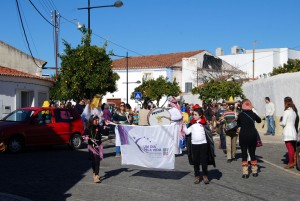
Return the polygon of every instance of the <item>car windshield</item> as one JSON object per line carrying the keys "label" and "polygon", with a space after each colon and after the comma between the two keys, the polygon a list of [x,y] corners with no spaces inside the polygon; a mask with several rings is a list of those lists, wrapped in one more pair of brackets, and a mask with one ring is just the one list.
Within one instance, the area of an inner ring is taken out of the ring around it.
{"label": "car windshield", "polygon": [[12,121],[21,122],[25,121],[32,116],[32,114],[36,111],[34,110],[16,110],[14,111],[6,116],[6,117],[3,118],[2,121]]}

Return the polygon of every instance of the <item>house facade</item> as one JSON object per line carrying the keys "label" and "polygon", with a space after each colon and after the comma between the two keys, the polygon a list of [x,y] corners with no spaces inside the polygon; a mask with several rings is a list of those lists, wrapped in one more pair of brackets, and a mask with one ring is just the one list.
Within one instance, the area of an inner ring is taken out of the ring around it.
{"label": "house facade", "polygon": [[[215,65],[211,65],[214,57],[219,62],[221,60],[212,56],[207,50],[196,50],[196,51],[172,53],[170,54],[166,54],[143,56],[132,57],[117,59],[113,61],[113,65],[112,67],[113,71],[119,74],[120,78],[117,83],[118,90],[113,93],[109,93],[103,97],[103,102],[113,102],[117,104],[121,102],[127,102],[127,71],[128,73],[128,102],[133,108],[137,106],[137,102],[135,100],[131,100],[130,97],[135,88],[145,79],[157,79],[160,75],[166,78],[170,81],[176,80],[178,82],[182,92],[180,96],[181,101],[188,103],[201,103],[197,95],[192,95],[190,91],[193,87],[200,85],[201,83],[197,77],[199,75],[203,75]],[[219,69],[229,69],[233,68],[225,62],[224,63],[216,62],[220,64]],[[165,101],[167,97],[164,97],[161,102]],[[205,69],[203,64],[207,64]]]}
{"label": "house facade", "polygon": [[16,109],[23,107],[39,107],[43,105],[44,100],[49,100],[49,89],[53,86],[54,82],[52,80],[41,77],[42,68],[47,62],[37,59],[33,60],[31,56],[1,41],[0,42],[0,109],[0,119]]}
{"label": "house facade", "polygon": [[0,118],[2,118],[8,114],[16,109],[24,107],[41,107],[44,101],[49,99],[49,89],[53,86],[54,82],[51,80],[43,78],[39,76],[35,76],[27,73],[4,67],[0,67]]}
{"label": "house facade", "polygon": [[[300,59],[300,51],[287,48],[278,48],[262,49],[248,50],[241,48],[237,46],[233,46],[231,49],[231,54],[225,55],[223,53],[223,49],[219,48],[216,51],[216,56],[225,61],[231,65],[247,73],[247,77],[252,78],[254,74],[254,79],[255,78],[259,78],[266,77],[272,72],[274,67],[282,66],[283,64],[287,63],[288,59]],[[254,58],[254,64],[252,63]],[[253,70],[254,68],[254,72],[253,74]]]}

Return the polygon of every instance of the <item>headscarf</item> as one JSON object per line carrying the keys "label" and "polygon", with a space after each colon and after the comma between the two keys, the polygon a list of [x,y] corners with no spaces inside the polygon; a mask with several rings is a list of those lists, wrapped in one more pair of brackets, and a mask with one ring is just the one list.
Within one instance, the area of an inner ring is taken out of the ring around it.
{"label": "headscarf", "polygon": [[169,98],[170,106],[173,107],[177,108],[181,113],[181,109],[180,106],[177,101],[175,97],[174,96],[170,96]]}

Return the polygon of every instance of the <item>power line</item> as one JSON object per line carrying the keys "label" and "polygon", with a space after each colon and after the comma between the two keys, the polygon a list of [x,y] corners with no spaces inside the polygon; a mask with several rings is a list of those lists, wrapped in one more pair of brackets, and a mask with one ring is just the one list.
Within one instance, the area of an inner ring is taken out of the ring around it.
{"label": "power line", "polygon": [[39,14],[40,14],[42,18],[52,26],[56,26],[54,25],[42,15],[42,14],[36,7],[32,2],[31,0],[28,1],[31,3],[31,4]]}
{"label": "power line", "polygon": [[18,12],[22,27],[23,31],[26,41],[28,48],[30,52],[30,54],[33,60],[37,67],[41,68],[36,62],[34,57],[33,56],[28,40],[24,26],[22,18],[20,11],[19,4],[18,5],[18,0],[16,0],[16,4],[17,6]]}
{"label": "power line", "polygon": [[46,13],[48,13],[52,10],[48,8],[47,7],[44,2],[45,1],[39,1],[39,2]]}
{"label": "power line", "polygon": [[22,15],[27,29],[29,33],[30,38],[33,44],[35,50],[37,54],[38,55],[39,55],[35,44],[31,33],[28,25],[27,20],[24,14],[24,12],[21,6],[20,5],[20,10]]}
{"label": "power line", "polygon": [[[129,52],[135,53],[136,55],[143,56],[147,56],[145,55],[144,55],[135,51],[125,47],[121,45],[107,39],[101,36],[94,33],[91,34],[94,35],[116,46],[126,50]],[[269,56],[262,57],[255,59],[255,61],[271,56],[275,55],[273,54],[278,54],[282,52],[286,51],[288,50],[283,50],[285,51],[282,51],[278,53],[274,53],[271,55],[267,55]],[[62,16],[60,16],[64,19],[68,21],[67,22],[71,23],[77,26],[77,24],[66,18]],[[164,64],[166,63],[162,61],[157,59],[152,59],[153,61],[157,61],[163,64]],[[239,68],[246,65],[250,63],[252,63],[252,61],[251,61],[249,62],[248,62],[240,66],[239,67]],[[296,46],[292,48],[288,48],[288,49],[292,49],[295,48],[300,47],[300,45],[299,45],[297,46]],[[237,67],[232,67],[235,68]]]}

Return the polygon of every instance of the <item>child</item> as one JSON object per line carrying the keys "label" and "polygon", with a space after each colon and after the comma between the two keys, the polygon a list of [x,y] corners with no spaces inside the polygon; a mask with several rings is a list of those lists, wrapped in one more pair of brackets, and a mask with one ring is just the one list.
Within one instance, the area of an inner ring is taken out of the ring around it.
{"label": "child", "polygon": [[209,184],[208,173],[207,166],[208,168],[208,160],[209,156],[208,151],[208,144],[205,132],[205,128],[204,127],[206,123],[206,120],[204,116],[203,111],[201,108],[196,108],[193,112],[193,118],[188,126],[188,128],[184,125],[183,129],[186,135],[192,134],[191,135],[191,151],[194,168],[195,182],[194,180],[195,185],[200,183],[202,179],[200,176],[200,164],[202,164],[203,178],[203,180],[205,184]]}
{"label": "child", "polygon": [[93,179],[95,183],[101,183],[99,174],[100,166],[100,162],[103,158],[103,148],[101,138],[101,134],[105,128],[105,126],[100,126],[99,123],[99,117],[95,115],[96,116],[92,115],[89,119],[89,123],[86,135],[88,135],[87,140],[88,138],[88,149],[91,156],[92,165],[93,173]]}

